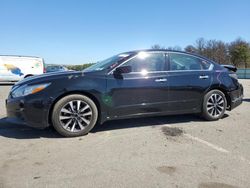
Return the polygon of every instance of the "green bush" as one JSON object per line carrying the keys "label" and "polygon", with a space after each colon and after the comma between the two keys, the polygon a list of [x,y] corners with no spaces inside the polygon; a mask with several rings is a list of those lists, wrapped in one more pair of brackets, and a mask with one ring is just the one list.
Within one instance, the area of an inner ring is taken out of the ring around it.
{"label": "green bush", "polygon": [[69,70],[73,70],[80,71],[87,68],[95,63],[87,63],[89,64],[75,65],[70,65],[66,66]]}

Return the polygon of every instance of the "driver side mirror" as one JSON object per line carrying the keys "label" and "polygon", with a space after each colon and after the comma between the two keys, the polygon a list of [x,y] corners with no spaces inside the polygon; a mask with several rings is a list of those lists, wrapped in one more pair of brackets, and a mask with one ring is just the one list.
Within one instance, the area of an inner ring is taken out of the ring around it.
{"label": "driver side mirror", "polygon": [[113,73],[115,78],[119,79],[123,79],[123,78],[122,74],[124,74],[132,72],[132,67],[130,66],[124,66],[116,68],[114,72]]}

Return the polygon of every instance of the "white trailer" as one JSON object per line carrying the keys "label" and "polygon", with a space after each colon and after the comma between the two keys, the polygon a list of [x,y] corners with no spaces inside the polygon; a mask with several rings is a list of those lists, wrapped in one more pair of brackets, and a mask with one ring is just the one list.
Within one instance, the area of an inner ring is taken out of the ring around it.
{"label": "white trailer", "polygon": [[0,55],[0,82],[15,82],[27,77],[35,75],[37,75],[45,73],[45,66],[44,61],[43,59],[38,57],[20,56]]}

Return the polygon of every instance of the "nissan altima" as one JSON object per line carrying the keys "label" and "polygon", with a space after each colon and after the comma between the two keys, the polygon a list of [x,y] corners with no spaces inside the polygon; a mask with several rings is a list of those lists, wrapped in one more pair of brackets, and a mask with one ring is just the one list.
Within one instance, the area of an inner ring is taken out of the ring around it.
{"label": "nissan altima", "polygon": [[238,82],[236,74],[236,68],[232,66],[222,66],[204,57],[184,52],[164,50],[142,50],[122,53],[97,63],[82,71],[74,71],[51,73],[32,77],[22,80],[12,87],[6,102],[8,120],[14,122],[37,128],[45,128],[51,125],[63,136],[70,137],[85,135],[97,124],[102,124],[108,120],[120,119],[151,116],[159,116],[177,114],[200,114],[206,120],[213,121],[221,119],[224,115],[225,111],[233,109],[242,103],[243,93],[243,86]]}

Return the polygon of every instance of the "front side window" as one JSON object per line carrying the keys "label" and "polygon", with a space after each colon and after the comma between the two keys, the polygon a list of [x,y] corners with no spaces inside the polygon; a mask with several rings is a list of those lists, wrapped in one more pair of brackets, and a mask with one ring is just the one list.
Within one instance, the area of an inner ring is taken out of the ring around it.
{"label": "front side window", "polygon": [[185,54],[174,53],[170,53],[169,56],[169,66],[170,70],[174,71],[187,70],[208,70],[210,66],[210,63],[200,58],[193,56]]}
{"label": "front side window", "polygon": [[163,53],[157,53],[139,52],[137,56],[126,63],[122,66],[131,66],[132,70],[132,72],[149,72],[160,71],[164,71],[165,69],[165,54]]}
{"label": "front side window", "polygon": [[120,63],[127,60],[128,59],[134,55],[134,53],[123,53],[125,54],[120,54],[109,58],[102,61],[96,63],[89,67],[85,69],[84,68],[84,72],[100,71],[106,69],[111,69],[115,67]]}

